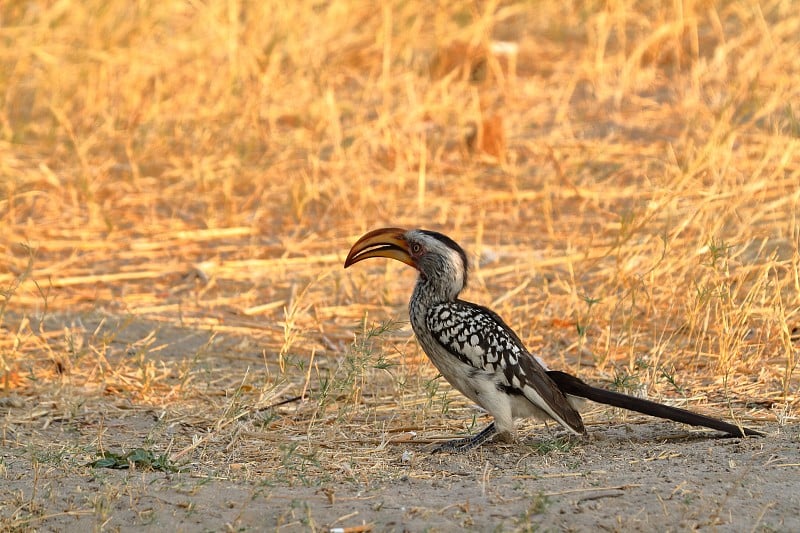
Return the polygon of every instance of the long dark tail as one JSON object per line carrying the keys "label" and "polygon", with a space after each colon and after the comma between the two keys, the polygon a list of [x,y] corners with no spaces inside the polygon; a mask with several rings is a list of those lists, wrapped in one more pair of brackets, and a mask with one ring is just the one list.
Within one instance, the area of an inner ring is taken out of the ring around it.
{"label": "long dark tail", "polygon": [[741,427],[713,418],[682,409],[663,405],[655,402],[626,395],[594,387],[571,375],[564,372],[550,370],[546,372],[564,393],[594,401],[599,403],[629,410],[656,417],[696,426],[700,426],[722,431],[733,437],[751,436],[765,436],[761,432]]}

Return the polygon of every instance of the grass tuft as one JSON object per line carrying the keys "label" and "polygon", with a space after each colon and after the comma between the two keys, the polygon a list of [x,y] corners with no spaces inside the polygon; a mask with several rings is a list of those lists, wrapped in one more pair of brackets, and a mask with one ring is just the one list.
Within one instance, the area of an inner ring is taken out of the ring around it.
{"label": "grass tuft", "polygon": [[141,448],[136,448],[128,452],[121,454],[104,450],[99,452],[99,457],[86,465],[95,468],[122,469],[135,469],[145,471],[176,472],[181,472],[182,468],[171,462],[167,454],[157,454],[152,451]]}

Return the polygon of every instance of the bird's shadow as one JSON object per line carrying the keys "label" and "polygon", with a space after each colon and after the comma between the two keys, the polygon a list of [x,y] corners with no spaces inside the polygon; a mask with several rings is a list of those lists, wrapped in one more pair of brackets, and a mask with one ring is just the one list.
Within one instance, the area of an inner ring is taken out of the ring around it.
{"label": "bird's shadow", "polygon": [[721,441],[740,442],[742,438],[711,431],[686,431],[663,429],[653,426],[639,424],[632,427],[627,424],[623,426],[604,428],[595,428],[585,435],[579,436],[566,432],[553,431],[551,435],[543,436],[532,436],[518,435],[516,442],[507,442],[491,440],[473,449],[462,451],[440,451],[435,444],[426,446],[425,450],[432,454],[455,455],[464,455],[489,450],[513,452],[515,449],[538,455],[565,454],[584,448],[624,444],[631,445],[638,445],[676,443],[693,443],[707,441]]}

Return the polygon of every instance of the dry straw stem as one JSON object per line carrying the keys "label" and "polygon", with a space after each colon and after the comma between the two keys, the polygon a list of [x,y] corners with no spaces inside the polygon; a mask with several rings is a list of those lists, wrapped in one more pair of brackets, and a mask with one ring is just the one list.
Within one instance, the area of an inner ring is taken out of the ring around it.
{"label": "dry straw stem", "polygon": [[[46,415],[56,424],[78,424],[74,453],[91,455],[97,411],[123,419],[153,411],[159,423],[147,436],[154,449],[171,451],[198,472],[226,477],[309,481],[316,476],[362,480],[385,474],[396,432],[429,436],[462,431],[474,411],[431,370],[405,326],[370,337],[374,325],[404,317],[414,273],[377,261],[344,272],[341,264],[348,247],[364,231],[388,224],[446,231],[471,251],[474,276],[465,298],[493,304],[530,345],[556,366],[602,382],[742,421],[784,421],[796,419],[798,328],[800,324],[800,53],[800,15],[792,2],[744,2],[480,3],[389,2],[381,9],[359,2],[88,2],[3,2],[0,11],[0,245],[2,394],[27,398],[5,423],[5,441],[48,448],[47,435],[35,441],[32,422]],[[308,399],[261,411],[307,389]],[[133,433],[120,446],[141,446]],[[35,403],[50,414],[24,410]],[[601,409],[588,415],[605,422]]]}

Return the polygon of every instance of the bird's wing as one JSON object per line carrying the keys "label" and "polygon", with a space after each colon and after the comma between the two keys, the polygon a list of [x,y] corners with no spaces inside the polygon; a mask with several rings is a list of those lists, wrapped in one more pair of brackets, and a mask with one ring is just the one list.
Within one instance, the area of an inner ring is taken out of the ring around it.
{"label": "bird's wing", "polygon": [[432,306],[426,314],[427,327],[436,341],[452,355],[473,368],[493,375],[497,388],[508,394],[523,396],[563,425],[579,433],[584,433],[584,428],[580,415],[569,403],[564,395],[539,362],[527,351],[519,338],[496,313],[482,306],[461,300]]}

